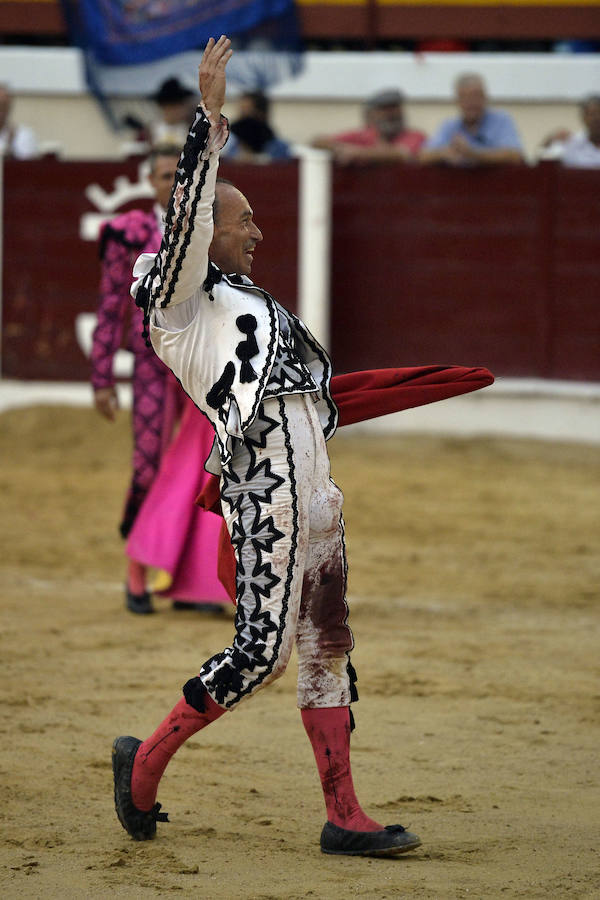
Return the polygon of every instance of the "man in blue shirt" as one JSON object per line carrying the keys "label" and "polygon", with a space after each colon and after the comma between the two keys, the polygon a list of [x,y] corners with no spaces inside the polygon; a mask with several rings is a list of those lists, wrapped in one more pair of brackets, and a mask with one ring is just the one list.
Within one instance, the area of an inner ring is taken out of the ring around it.
{"label": "man in blue shirt", "polygon": [[461,116],[444,121],[436,133],[427,142],[419,157],[421,162],[427,164],[442,163],[457,166],[465,166],[503,164],[517,164],[524,161],[521,141],[512,118],[506,112],[487,108],[488,100],[483,80],[479,75],[469,73],[458,77],[455,86],[456,98]]}

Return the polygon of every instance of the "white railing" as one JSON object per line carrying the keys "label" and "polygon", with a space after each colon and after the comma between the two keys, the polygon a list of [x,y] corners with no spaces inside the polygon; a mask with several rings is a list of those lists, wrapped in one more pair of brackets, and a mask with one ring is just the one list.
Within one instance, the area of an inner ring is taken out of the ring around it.
{"label": "white railing", "polygon": [[[430,53],[418,54],[402,52],[314,52],[304,54],[304,69],[298,76],[287,79],[272,89],[271,96],[278,100],[363,100],[384,85],[399,85],[412,101],[444,101],[452,99],[454,77],[463,72],[475,70],[485,78],[495,102],[526,102],[579,101],[583,96],[596,90],[600,80],[600,56],[596,54],[522,53]],[[81,52],[73,48],[0,47],[0,81],[7,81],[16,94],[82,95],[88,93]],[[110,86],[110,94],[125,96],[147,96],[166,78],[176,72],[181,79],[193,86],[197,81],[198,52],[188,52],[165,59],[158,64],[116,67]]]}
{"label": "white railing", "polygon": [[299,159],[298,276],[298,308],[299,316],[326,349],[330,349],[330,262],[331,240],[331,158],[328,152],[300,146],[297,150]]}

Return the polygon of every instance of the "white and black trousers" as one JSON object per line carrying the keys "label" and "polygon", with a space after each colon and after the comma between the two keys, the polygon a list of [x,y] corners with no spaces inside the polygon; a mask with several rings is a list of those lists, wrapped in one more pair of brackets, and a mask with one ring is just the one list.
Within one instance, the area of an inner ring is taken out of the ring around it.
{"label": "white and black trousers", "polygon": [[298,705],[301,709],[346,706],[356,697],[354,672],[348,658],[354,639],[347,623],[345,547],[341,492],[331,479],[329,457],[312,393],[299,393],[264,399],[254,422],[238,445],[221,478],[221,504],[236,556],[237,609],[233,644],[204,663],[198,676],[184,686],[187,703],[203,710],[202,696],[206,690],[214,702],[228,710],[285,672],[295,640],[298,654]]}

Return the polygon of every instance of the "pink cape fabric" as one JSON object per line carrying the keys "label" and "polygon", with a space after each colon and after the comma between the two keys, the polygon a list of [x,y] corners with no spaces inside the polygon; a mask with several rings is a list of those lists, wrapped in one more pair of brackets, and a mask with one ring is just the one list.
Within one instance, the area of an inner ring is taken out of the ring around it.
{"label": "pink cape fabric", "polygon": [[222,518],[195,505],[194,500],[212,477],[202,466],[211,449],[214,433],[209,422],[188,398],[186,402],[179,432],[163,456],[160,469],[139,511],[126,546],[127,555],[143,564],[164,570],[171,576],[172,582],[168,589],[155,593],[186,601],[229,604],[231,600],[218,577],[217,568],[219,538]]}

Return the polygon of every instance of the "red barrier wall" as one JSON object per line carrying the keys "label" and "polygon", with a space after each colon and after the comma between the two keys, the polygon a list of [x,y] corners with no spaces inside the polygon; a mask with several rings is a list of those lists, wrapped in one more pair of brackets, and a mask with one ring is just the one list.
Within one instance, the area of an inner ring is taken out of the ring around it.
{"label": "red barrier wall", "polygon": [[337,168],[333,184],[332,315],[332,353],[337,372],[392,365],[447,364],[482,364],[501,375],[600,380],[600,172],[566,170],[552,163],[534,167],[450,171],[436,168],[385,167],[374,170]]}
{"label": "red barrier wall", "polygon": [[[113,190],[115,177],[125,176],[137,184],[139,162],[63,162],[53,159],[21,162],[9,160],[4,164],[2,374],[6,377],[64,380],[87,380],[90,366],[76,340],[75,321],[80,312],[95,312],[100,271],[96,243],[80,238],[80,221],[84,214],[99,211],[85,195],[85,188],[95,182],[110,194]],[[263,283],[290,309],[295,310],[297,269],[297,164],[291,163],[271,166],[221,165],[220,172],[238,185],[251,200],[257,223],[267,236],[256,255],[255,276],[258,284]],[[115,214],[130,208],[149,208],[152,201],[136,199],[119,207]]]}
{"label": "red barrier wall", "polygon": [[[600,381],[600,171],[576,171],[545,163],[539,167],[465,171],[408,167],[336,168],[333,180],[332,301],[332,354],[336,372],[372,367],[430,364],[483,364],[499,375],[532,376]],[[122,174],[137,182],[137,164],[41,161],[5,163],[4,207],[3,374],[10,377],[87,380],[88,364],[74,334],[77,314],[95,311],[99,270],[95,243],[79,238],[80,218],[95,209],[83,192],[94,181],[110,193],[115,178]],[[222,165],[222,174],[234,181],[249,198],[265,238],[256,255],[254,278],[290,308],[295,309],[297,270],[298,169],[296,165],[248,166]],[[143,205],[137,200],[119,208]]]}

